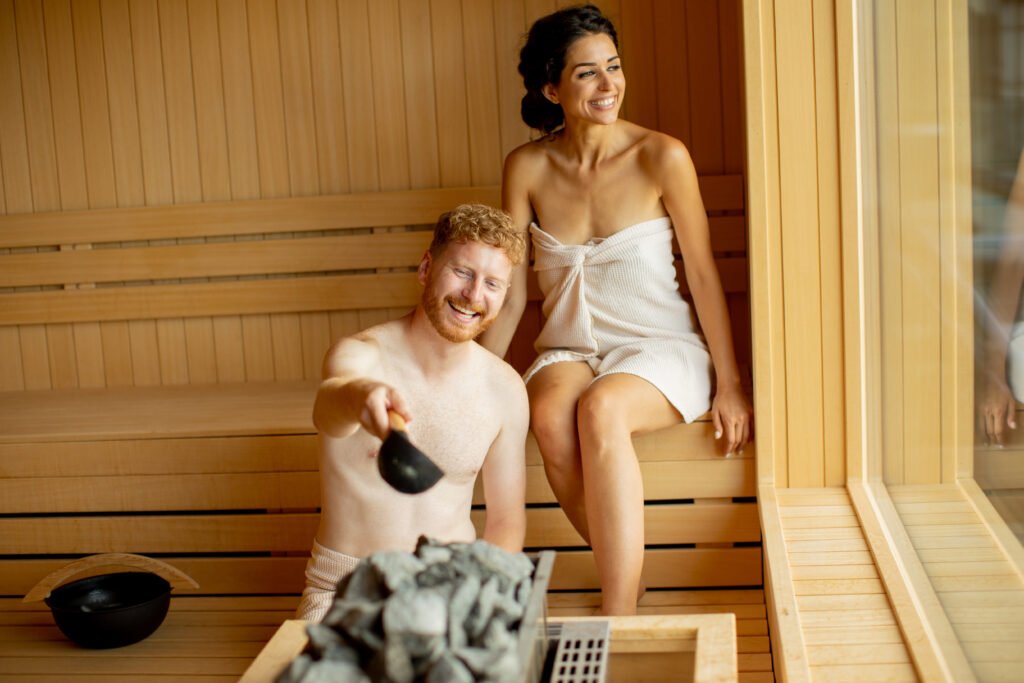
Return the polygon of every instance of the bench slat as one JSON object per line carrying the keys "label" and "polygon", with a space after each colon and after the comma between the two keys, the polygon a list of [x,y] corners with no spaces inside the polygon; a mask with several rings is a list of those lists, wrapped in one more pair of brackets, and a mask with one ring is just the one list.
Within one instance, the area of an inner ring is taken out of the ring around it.
{"label": "bench slat", "polygon": [[[29,514],[83,512],[180,511],[222,509],[313,509],[320,505],[319,477],[316,470],[300,471],[96,476],[0,479],[0,514]],[[711,458],[702,460],[668,461],[641,461],[641,474],[645,483],[645,495],[650,500],[693,498],[721,498],[748,495],[752,458],[719,463]],[[554,503],[555,499],[540,463],[527,466],[527,503]],[[484,503],[482,484],[475,489],[474,504]],[[679,477],[677,481],[664,482],[663,477]]]}
{"label": "bench slat", "polygon": [[[304,583],[303,574],[308,555],[291,557],[225,557],[203,558],[169,556],[161,558],[189,575],[199,583],[200,588],[189,595],[279,595],[300,593]],[[757,547],[723,548],[650,549],[645,553],[644,580],[649,588],[666,588],[726,586],[759,586],[761,582],[761,549]],[[559,551],[550,587],[555,590],[596,589],[598,585],[592,553],[581,551]],[[23,595],[43,577],[67,564],[70,560],[33,559],[29,560],[7,560],[0,564],[0,583],[10,594]]]}
{"label": "bench slat", "polygon": [[[62,553],[85,554],[116,552],[157,553],[304,552],[310,548],[320,517],[315,511],[308,513],[209,515],[52,517],[0,518],[0,554],[40,554]],[[660,545],[719,542],[725,539],[740,541],[759,541],[759,527],[754,504],[723,503],[714,505],[659,505],[645,507],[645,543]],[[532,508],[527,510],[527,547],[585,546],[559,508]],[[478,534],[483,533],[484,511],[473,511],[472,518]]]}

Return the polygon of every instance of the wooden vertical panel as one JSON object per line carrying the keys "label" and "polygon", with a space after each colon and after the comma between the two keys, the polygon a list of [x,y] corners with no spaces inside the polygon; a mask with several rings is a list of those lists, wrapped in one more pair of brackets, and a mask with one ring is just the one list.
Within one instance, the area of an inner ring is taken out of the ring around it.
{"label": "wooden vertical panel", "polygon": [[[187,4],[178,0],[159,0],[158,7],[161,53],[165,83],[172,185],[174,202],[197,202],[203,199],[193,73]],[[213,359],[191,358],[208,351],[202,340],[206,334],[192,334],[199,341],[193,349],[189,347],[185,322],[181,319],[157,320],[162,382],[173,384],[189,383],[189,365],[203,367]]]}
{"label": "wooden vertical panel", "polygon": [[127,0],[101,0],[101,17],[103,29],[104,60],[108,90],[111,135],[117,202],[118,206],[138,206],[145,203],[145,191],[143,181],[138,101],[135,85],[134,62],[132,51],[130,16]]}
{"label": "wooden vertical panel", "polygon": [[26,1],[15,2],[15,14],[22,89],[32,188],[33,205],[34,211],[51,211],[60,209],[60,197],[53,124],[53,115],[50,94],[50,78],[48,73],[42,7],[38,2]]}
{"label": "wooden vertical panel", "polygon": [[341,44],[342,70],[347,128],[348,165],[351,191],[355,192],[379,190],[379,177],[373,92],[372,71],[367,0],[339,0],[339,32]]}
{"label": "wooden vertical panel", "polygon": [[[408,138],[409,184],[412,189],[440,186],[437,128],[432,39],[431,33],[424,28],[430,24],[430,5],[426,0],[400,0],[401,37],[404,81],[405,120]],[[514,6],[514,3],[503,3],[503,6]]]}
{"label": "wooden vertical panel", "polygon": [[99,0],[77,0],[71,4],[77,68],[77,84],[81,108],[85,171],[87,180],[88,204],[89,208],[107,208],[116,206],[117,200],[110,121],[110,111],[103,53],[103,31]]}
{"label": "wooden vertical panel", "polygon": [[50,373],[49,357],[47,347],[46,328],[42,325],[24,325],[19,327],[20,343],[22,354],[22,365],[24,377],[24,388],[30,390],[52,388]]}
{"label": "wooden vertical panel", "polygon": [[[24,112],[25,132],[34,211],[59,210],[59,191],[53,130],[42,11],[41,4],[29,2],[16,2],[14,13]],[[25,385],[27,389],[44,389],[53,387],[47,331],[43,325],[22,326],[20,331]]]}
{"label": "wooden vertical panel", "polygon": [[627,84],[622,113],[625,118],[642,126],[658,129],[657,86],[657,67],[654,46],[654,22],[652,0],[639,0],[622,5],[622,18],[621,25],[618,29],[620,37],[620,52]]}
{"label": "wooden vertical panel", "polygon": [[558,4],[553,0],[525,0],[524,8],[526,17],[527,28],[538,19],[553,12],[558,8]]}
{"label": "wooden vertical panel", "polygon": [[805,96],[807,84],[813,82],[813,60],[812,19],[809,4],[781,3],[776,8],[775,26],[776,34],[780,164],[779,168],[781,209],[784,302],[789,448],[789,485],[794,487],[823,486],[824,464],[821,457],[823,438],[820,317],[821,304],[816,165],[815,113],[812,100]]}
{"label": "wooden vertical panel", "polygon": [[135,385],[131,351],[131,339],[128,321],[123,321],[100,322],[100,330],[104,360],[105,384],[111,387],[131,386]]}
{"label": "wooden vertical panel", "polygon": [[0,391],[18,391],[25,389],[25,379],[21,361],[21,345],[19,331],[16,326],[2,326],[0,330],[0,367]]}
{"label": "wooden vertical panel", "polygon": [[[54,137],[61,202],[59,208],[65,210],[89,208],[82,131],[82,120],[78,92],[78,81],[74,34],[72,26],[71,10],[68,0],[46,0],[43,5],[47,64],[50,77],[50,97],[52,104]],[[82,242],[89,241],[83,237]]]}
{"label": "wooden vertical panel", "polygon": [[[692,79],[690,75],[688,40],[678,40],[686,25],[686,3],[675,0],[656,0],[653,5],[654,27],[654,46],[656,63],[665,67],[658,69],[656,86],[659,130],[691,145],[690,122],[690,88]],[[703,64],[696,69],[703,69]]]}
{"label": "wooden vertical panel", "polygon": [[903,460],[904,438],[903,362],[902,283],[902,232],[900,228],[901,209],[898,100],[898,71],[891,66],[897,63],[895,5],[883,4],[875,7],[875,48],[877,64],[889,66],[875,70],[877,104],[878,160],[877,192],[879,213],[877,238],[879,246],[881,321],[881,422],[884,481],[888,484],[904,484]]}
{"label": "wooden vertical panel", "polygon": [[14,5],[13,0],[1,0],[0,5],[0,83],[2,87],[0,94],[0,171],[5,195],[6,213],[32,212],[32,192],[24,108],[18,50],[18,44]]}
{"label": "wooden vertical panel", "polygon": [[436,83],[438,137],[441,183],[445,187],[470,185],[472,181],[469,152],[466,88],[465,84],[464,35],[459,0],[436,0],[431,3],[431,27],[434,39],[433,44],[435,69],[438,76]]}
{"label": "wooden vertical panel", "polygon": [[301,313],[300,318],[303,377],[307,379],[320,379],[323,359],[332,341],[329,315],[324,313]]}
{"label": "wooden vertical panel", "polygon": [[380,190],[404,189],[409,187],[409,162],[401,35],[398,0],[377,0],[369,4],[370,39],[374,106],[379,166]]}
{"label": "wooden vertical panel", "polygon": [[100,323],[96,322],[85,322],[72,325],[74,336],[74,347],[78,377],[78,386],[85,388],[102,387],[106,386],[106,374]]}
{"label": "wooden vertical panel", "polygon": [[941,382],[937,371],[941,362],[941,332],[938,313],[943,302],[937,301],[940,285],[939,214],[935,199],[940,196],[936,138],[937,110],[935,36],[935,8],[922,2],[911,7],[904,3],[896,6],[896,24],[898,52],[900,147],[901,228],[903,244],[903,282],[904,430],[904,470],[907,484],[940,482]]}
{"label": "wooden vertical panel", "polygon": [[[172,121],[168,109],[168,99],[165,82],[165,60],[163,54],[158,0],[132,0],[129,5],[132,35],[132,51],[135,58],[135,88],[138,99],[139,123],[139,137],[142,149],[142,169],[146,204],[170,204],[175,201],[175,171],[171,154],[171,124],[180,125],[181,121]],[[184,327],[179,319],[161,319],[159,321],[133,322],[131,329],[133,358],[149,367],[155,359],[147,356],[153,351],[152,342],[156,342],[156,365],[163,382],[176,384],[187,381],[187,362],[184,345]],[[143,326],[155,327],[152,333],[142,331]],[[141,376],[136,366],[135,373],[136,380]]]}
{"label": "wooden vertical panel", "polygon": [[78,386],[78,372],[73,329],[70,324],[54,324],[46,326],[46,335],[47,351],[50,370],[50,380],[53,388],[74,388]]}
{"label": "wooden vertical panel", "polygon": [[320,188],[324,194],[348,193],[350,187],[346,133],[346,118],[341,71],[341,53],[338,30],[338,9],[336,0],[309,0],[308,5],[310,51],[311,55],[313,102],[316,127],[316,146]]}
{"label": "wooden vertical panel", "polygon": [[[940,184],[943,194],[952,193],[956,200],[943,203],[942,263],[946,265],[943,275],[941,300],[950,302],[943,311],[942,336],[943,399],[941,407],[944,416],[941,476],[943,483],[950,483],[956,478],[973,479],[973,428],[974,420],[973,377],[974,350],[972,342],[960,332],[971,326],[973,319],[973,289],[962,284],[973,280],[972,211],[971,171],[972,155],[968,24],[967,5],[953,2],[943,11],[937,24],[938,31],[937,54],[946,56],[939,66],[939,131],[945,131],[940,148]],[[1024,5],[1018,4],[1015,9],[1018,25],[1016,57],[1018,80],[1021,75],[1020,65],[1024,63],[1024,46],[1019,39],[1024,19]]]}
{"label": "wooden vertical panel", "polygon": [[320,192],[319,181],[316,130],[313,108],[313,97],[310,60],[310,47],[305,3],[280,0],[278,6],[282,83],[289,170],[292,196],[316,195]]}
{"label": "wooden vertical panel", "polygon": [[272,314],[270,318],[274,372],[274,379],[278,381],[298,380],[304,377],[302,343],[299,314]]}
{"label": "wooden vertical panel", "polygon": [[216,352],[213,324],[211,318],[186,318],[183,322],[184,340],[187,351],[187,373],[190,383],[216,383],[218,379]]}
{"label": "wooden vertical panel", "polygon": [[739,21],[739,0],[719,0],[719,15],[721,70],[720,74],[723,106],[722,116],[723,136],[723,172],[730,174],[743,174],[745,170],[745,150],[743,130],[743,112],[744,100],[741,81],[742,77],[742,59],[741,36]]}
{"label": "wooden vertical panel", "polygon": [[[217,8],[223,78],[231,193],[233,199],[259,198],[261,183],[253,87],[253,80],[248,15],[245,0],[219,0]],[[222,316],[213,319],[214,347],[219,382],[240,382],[246,380],[242,316]]]}
{"label": "wooden vertical panel", "polygon": [[273,344],[269,315],[244,315],[242,319],[242,327],[246,381],[272,381],[274,377]]}
{"label": "wooden vertical panel", "polygon": [[160,28],[160,41],[165,85],[173,194],[175,202],[197,202],[203,199],[201,180],[194,86],[187,5],[179,0],[159,0],[158,13]]}
{"label": "wooden vertical panel", "polygon": [[248,0],[249,47],[252,61],[252,88],[257,138],[261,197],[266,198],[289,196],[290,190],[288,153],[285,129],[281,66],[276,5],[275,0]]}
{"label": "wooden vertical panel", "polygon": [[388,321],[392,319],[387,309],[362,309],[357,311],[358,327],[362,330]]}
{"label": "wooden vertical panel", "polygon": [[752,282],[757,283],[750,293],[752,332],[756,340],[752,359],[756,372],[754,387],[757,450],[764,456],[757,460],[758,483],[784,488],[789,486],[787,417],[783,301],[779,191],[779,156],[777,71],[774,5],[773,1],[743,0],[744,72],[747,112],[746,131],[749,154],[747,210],[749,223],[760,227],[750,231],[748,248],[750,256]]}
{"label": "wooden vertical panel", "polygon": [[525,41],[523,35],[527,29],[524,7],[521,2],[509,2],[505,0],[493,0],[498,98],[498,109],[500,129],[501,153],[502,157],[506,156],[511,150],[528,140],[530,131],[522,121],[520,114],[521,99],[525,92],[521,77],[518,73],[519,51]]}
{"label": "wooden vertical panel", "polygon": [[[231,199],[231,184],[221,55],[216,4],[203,0],[189,0],[187,6],[190,50],[192,63],[198,66],[192,70],[193,78],[199,170],[203,201]],[[208,318],[189,318],[184,320],[184,329],[189,378],[191,383],[215,383],[218,379],[215,335],[212,320]]]}
{"label": "wooden vertical panel", "polygon": [[469,29],[464,32],[469,133],[471,180],[475,186],[500,183],[502,162],[499,136],[495,133],[500,130],[499,102],[496,75],[494,11],[490,3],[482,2],[463,3],[463,25]]}
{"label": "wooden vertical panel", "polygon": [[838,130],[835,15],[832,1],[816,0],[813,5],[815,107],[816,111],[819,244],[822,289],[822,405],[824,445],[824,486],[843,486],[846,482],[845,454],[844,363],[842,310],[843,302],[840,233]]}
{"label": "wooden vertical panel", "polygon": [[257,198],[260,193],[260,180],[252,81],[252,70],[250,57],[248,24],[245,0],[218,0],[218,19],[224,88],[224,99],[231,185],[231,197],[235,200]]}
{"label": "wooden vertical panel", "polygon": [[205,0],[188,0],[187,6],[190,50],[192,63],[198,67],[192,69],[195,101],[199,165],[203,201],[231,199],[230,175],[224,93],[217,10],[216,4]]}
{"label": "wooden vertical panel", "polygon": [[213,318],[214,340],[218,381],[222,383],[245,381],[246,377],[243,344],[242,322],[240,316],[218,316]]}
{"label": "wooden vertical panel", "polygon": [[160,384],[160,363],[156,327],[152,320],[134,320],[128,322],[128,326],[132,364],[132,373],[135,386],[152,386]]}
{"label": "wooden vertical panel", "polygon": [[340,311],[336,312],[331,312],[329,317],[331,338],[333,342],[356,333],[362,329],[360,324],[358,315],[356,311]]}
{"label": "wooden vertical panel", "polygon": [[722,129],[721,63],[719,56],[719,33],[717,3],[706,0],[688,0],[686,4],[686,48],[689,56],[690,128],[690,148],[698,173],[716,174],[722,172],[724,168]]}
{"label": "wooden vertical panel", "polygon": [[[143,171],[146,203],[150,205],[173,203],[173,186],[168,135],[167,103],[165,94],[158,12],[156,0],[131,0],[130,7],[131,32],[135,71],[135,82],[139,116]],[[123,39],[123,36],[112,36],[112,39]]]}

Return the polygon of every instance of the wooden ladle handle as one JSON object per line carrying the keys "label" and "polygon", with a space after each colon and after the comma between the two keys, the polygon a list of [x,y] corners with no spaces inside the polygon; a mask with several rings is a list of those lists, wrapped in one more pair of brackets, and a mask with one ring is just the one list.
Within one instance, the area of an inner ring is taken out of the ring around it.
{"label": "wooden ladle handle", "polygon": [[388,413],[390,425],[390,428],[397,431],[406,432],[407,428],[406,423],[402,416],[393,410],[389,410]]}
{"label": "wooden ladle handle", "polygon": [[199,585],[195,580],[180,570],[158,559],[127,553],[109,553],[89,556],[70,563],[46,576],[25,595],[23,602],[37,602],[48,598],[53,589],[72,576],[97,567],[106,566],[117,566],[137,568],[154,573],[168,581],[173,587],[197,589]]}

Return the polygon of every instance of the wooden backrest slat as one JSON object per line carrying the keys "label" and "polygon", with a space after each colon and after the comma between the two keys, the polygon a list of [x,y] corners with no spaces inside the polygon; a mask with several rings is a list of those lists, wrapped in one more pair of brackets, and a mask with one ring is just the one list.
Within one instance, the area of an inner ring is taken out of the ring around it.
{"label": "wooden backrest slat", "polygon": [[[483,186],[348,194],[280,199],[210,202],[160,206],[14,214],[0,216],[0,248],[71,245],[76,244],[308,231],[385,226],[433,224],[441,213],[461,203],[474,202],[500,206],[500,189],[496,186]],[[743,177],[739,175],[703,176],[699,179],[706,210],[712,213],[742,211],[744,207]]]}
{"label": "wooden backrest slat", "polygon": [[337,271],[415,266],[432,238],[430,232],[416,231],[292,239],[283,239],[108,249],[58,251],[9,255],[1,258],[0,287],[17,287],[80,283],[101,283],[274,274]]}
{"label": "wooden backrest slat", "polygon": [[[411,307],[418,301],[421,292],[416,274],[412,272],[366,274],[192,283],[185,285],[161,285],[20,292],[2,295],[3,305],[0,309],[0,325],[72,323],[87,321],[137,320],[225,315],[330,311]],[[746,291],[747,259],[738,257],[716,259],[726,293]],[[540,292],[531,276],[530,299],[540,299]],[[682,292],[687,293],[680,263],[678,268]]]}
{"label": "wooden backrest slat", "polygon": [[499,189],[495,186],[346,194],[296,198],[178,204],[164,206],[0,215],[0,248],[34,246],[291,232],[401,225],[432,224],[441,213],[460,203],[477,202],[495,205],[500,202]]}
{"label": "wooden backrest slat", "polygon": [[[367,234],[290,238],[91,249],[56,250],[31,253],[17,253],[0,256],[0,287],[25,287],[90,283],[127,283],[156,280],[207,278],[271,274],[298,274],[312,272],[330,272],[386,268],[415,268],[432,238],[428,225],[418,230]],[[740,252],[745,250],[745,225],[743,216],[724,216],[710,218],[712,248],[717,253]]]}

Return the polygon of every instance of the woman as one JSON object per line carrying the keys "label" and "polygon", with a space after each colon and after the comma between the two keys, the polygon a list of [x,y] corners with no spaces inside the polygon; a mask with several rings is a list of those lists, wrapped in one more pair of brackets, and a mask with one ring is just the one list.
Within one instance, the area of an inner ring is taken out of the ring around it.
{"label": "woman", "polygon": [[[593,549],[602,588],[603,614],[635,614],[643,559],[643,489],[631,435],[694,420],[708,410],[713,360],[716,384],[712,410],[716,436],[724,438],[726,453],[738,452],[750,437],[751,415],[735,359],[725,299],[711,251],[707,223],[693,163],[681,141],[617,118],[626,86],[613,25],[595,6],[565,8],[534,23],[520,54],[520,70],[527,90],[522,102],[522,120],[545,135],[514,150],[506,159],[503,178],[503,204],[515,223],[531,233],[546,322],[536,344],[540,355],[525,375],[531,406],[531,426],[539,445],[550,484],[571,522]],[[525,305],[525,270],[518,271],[504,312],[483,342],[503,356]],[[671,244],[673,227],[684,257],[686,277],[708,345],[695,329],[688,304],[678,294]]]}

